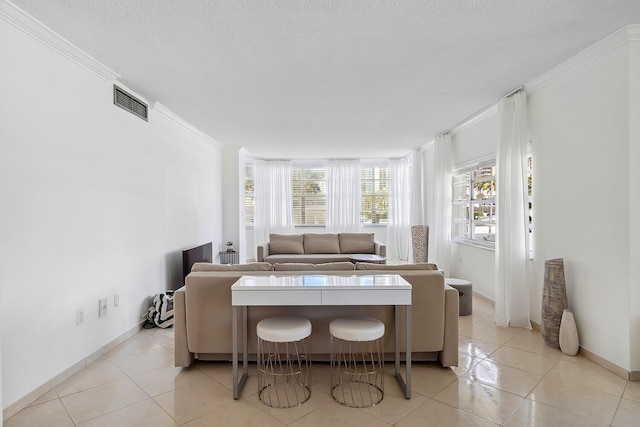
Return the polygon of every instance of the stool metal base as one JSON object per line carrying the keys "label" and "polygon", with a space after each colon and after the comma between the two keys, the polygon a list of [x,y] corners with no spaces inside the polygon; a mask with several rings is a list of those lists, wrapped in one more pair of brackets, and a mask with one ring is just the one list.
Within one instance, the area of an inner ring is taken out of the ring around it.
{"label": "stool metal base", "polygon": [[258,359],[257,363],[258,373],[258,386],[259,398],[265,405],[276,408],[288,408],[298,406],[310,399],[311,373],[311,362],[309,358],[309,338],[300,341],[277,343],[258,339]]}
{"label": "stool metal base", "polygon": [[382,339],[371,341],[352,342],[339,339],[332,336],[331,341],[332,352],[331,357],[331,388],[330,393],[333,399],[339,403],[349,407],[362,408],[374,406],[382,401],[384,393],[383,357],[382,348]]}

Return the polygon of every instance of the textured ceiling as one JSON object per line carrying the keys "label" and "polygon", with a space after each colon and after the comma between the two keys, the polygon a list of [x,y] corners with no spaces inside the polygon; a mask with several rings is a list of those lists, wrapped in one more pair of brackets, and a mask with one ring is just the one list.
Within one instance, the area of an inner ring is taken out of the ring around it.
{"label": "textured ceiling", "polygon": [[157,101],[223,144],[243,146],[257,156],[296,158],[323,157],[378,157],[403,155],[520,85],[524,84],[628,23],[640,23],[640,0],[250,0],[12,0],[18,6],[122,76],[122,82],[151,101]]}

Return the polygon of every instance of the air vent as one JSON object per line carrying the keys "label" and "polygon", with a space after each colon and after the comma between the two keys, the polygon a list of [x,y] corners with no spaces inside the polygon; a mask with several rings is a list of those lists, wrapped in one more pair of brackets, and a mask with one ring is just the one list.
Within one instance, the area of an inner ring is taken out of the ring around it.
{"label": "air vent", "polygon": [[128,111],[146,121],[148,121],[148,105],[144,103],[130,94],[126,92],[114,84],[114,104]]}

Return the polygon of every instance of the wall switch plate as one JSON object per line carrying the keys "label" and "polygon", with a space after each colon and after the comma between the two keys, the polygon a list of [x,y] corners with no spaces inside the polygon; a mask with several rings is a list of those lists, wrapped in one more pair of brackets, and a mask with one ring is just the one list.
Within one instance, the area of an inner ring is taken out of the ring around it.
{"label": "wall switch plate", "polygon": [[106,297],[99,300],[99,317],[103,317],[107,315],[107,312],[108,300]]}
{"label": "wall switch plate", "polygon": [[84,312],[83,308],[78,308],[76,314],[76,325],[78,326],[83,324],[84,322]]}
{"label": "wall switch plate", "polygon": [[114,307],[118,307],[119,305],[119,294],[114,294],[113,299],[113,303]]}

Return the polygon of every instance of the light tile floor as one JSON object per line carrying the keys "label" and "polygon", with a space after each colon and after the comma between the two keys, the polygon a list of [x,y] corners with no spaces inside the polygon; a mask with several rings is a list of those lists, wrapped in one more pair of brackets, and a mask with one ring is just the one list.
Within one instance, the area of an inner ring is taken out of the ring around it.
{"label": "light tile floor", "polygon": [[473,315],[460,317],[460,365],[452,369],[441,368],[438,363],[413,363],[413,399],[406,400],[392,374],[392,363],[386,367],[385,397],[377,407],[362,409],[344,408],[329,397],[328,365],[318,363],[313,365],[313,390],[311,399],[300,407],[288,409],[270,409],[258,401],[255,367],[239,401],[232,400],[230,363],[199,362],[187,369],[174,368],[173,363],[173,329],[143,330],[6,421],[5,427],[26,426],[92,426],[185,426],[189,427],[212,426],[315,426],[395,426],[400,427],[421,426],[640,426],[640,383],[627,381],[581,357],[571,357],[545,346],[539,333],[521,329],[496,327],[493,322],[493,307],[484,301],[475,297]]}

